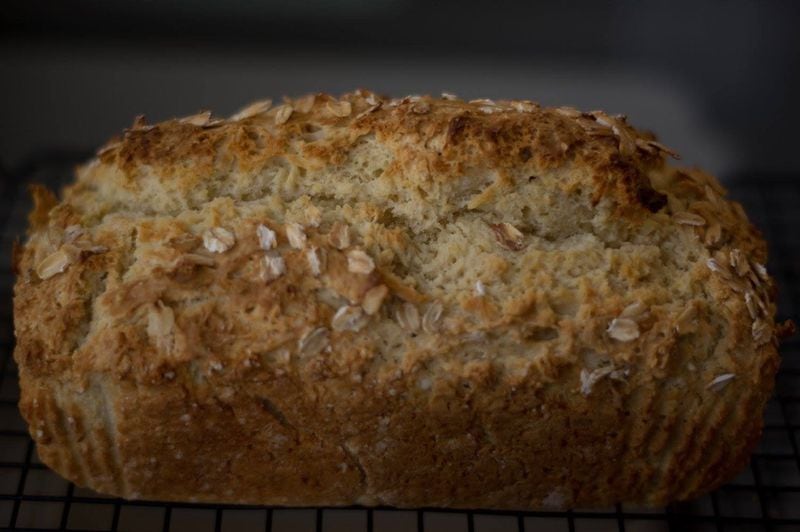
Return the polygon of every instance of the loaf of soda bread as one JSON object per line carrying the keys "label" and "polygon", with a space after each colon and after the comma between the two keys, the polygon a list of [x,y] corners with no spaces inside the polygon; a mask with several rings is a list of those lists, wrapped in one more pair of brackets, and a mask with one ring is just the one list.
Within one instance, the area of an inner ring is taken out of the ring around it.
{"label": "loaf of soda bread", "polygon": [[16,251],[15,322],[23,413],[42,460],[65,478],[98,491],[127,498],[288,505],[388,505],[401,507],[540,508],[595,507],[619,502],[656,505],[692,497],[718,486],[742,469],[761,433],[763,408],[771,392],[778,363],[773,282],[766,272],[766,245],[737,202],[729,201],[716,179],[699,170],[673,167],[671,150],[617,116],[565,107],[548,109],[528,101],[460,100],[451,95],[390,99],[361,90],[338,98],[323,94],[252,104],[226,120],[205,113],[151,125],[141,119],[103,147],[60,196],[36,187],[27,242]]}

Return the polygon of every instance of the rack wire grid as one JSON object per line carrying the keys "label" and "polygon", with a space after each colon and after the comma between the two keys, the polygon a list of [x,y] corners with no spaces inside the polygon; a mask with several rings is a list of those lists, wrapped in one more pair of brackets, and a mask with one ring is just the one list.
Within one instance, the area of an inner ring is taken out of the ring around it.
{"label": "rack wire grid", "polygon": [[[574,510],[559,512],[453,511],[426,507],[412,511],[387,508],[289,508],[134,501],[111,498],[66,482],[41,463],[17,408],[18,394],[17,369],[13,360],[12,297],[13,274],[10,267],[12,241],[23,237],[30,204],[27,183],[38,182],[57,189],[70,178],[75,164],[87,158],[85,153],[47,150],[13,171],[4,170],[0,187],[0,225],[3,231],[0,246],[0,469],[0,525],[15,530],[56,530],[273,531],[444,531],[519,532],[707,530],[712,531],[800,531],[800,366],[800,341],[792,338],[784,343],[775,396],[766,406],[764,435],[748,466],[734,481],[700,499],[659,509],[633,508],[621,505],[603,510]],[[800,265],[800,176],[741,176],[726,182],[732,196],[743,202],[752,219],[770,241],[770,269],[780,286],[779,319],[797,315]]]}

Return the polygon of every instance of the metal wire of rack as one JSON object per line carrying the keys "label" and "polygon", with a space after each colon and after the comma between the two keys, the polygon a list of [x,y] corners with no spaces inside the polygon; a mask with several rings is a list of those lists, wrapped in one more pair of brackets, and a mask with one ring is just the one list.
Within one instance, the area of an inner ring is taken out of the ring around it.
{"label": "metal wire of rack", "polygon": [[[634,532],[699,530],[704,531],[800,531],[800,339],[791,339],[782,345],[782,362],[775,395],[766,407],[764,434],[748,468],[729,484],[700,499],[660,509],[630,508],[619,505],[609,509],[556,512],[458,511],[429,508],[402,510],[387,508],[292,508],[130,501],[107,497],[64,481],[40,462],[17,408],[19,390],[13,356],[11,242],[23,236],[30,202],[25,185],[36,181],[57,189],[70,177],[74,165],[85,159],[86,153],[58,150],[39,153],[14,171],[0,170],[0,279],[0,527],[15,530],[53,530],[276,531],[293,530],[324,531],[486,531],[612,531]],[[777,277],[780,289],[779,318],[796,316],[800,297],[800,230],[800,176],[741,176],[726,183],[733,196],[743,202],[749,214],[771,244],[770,271]]]}

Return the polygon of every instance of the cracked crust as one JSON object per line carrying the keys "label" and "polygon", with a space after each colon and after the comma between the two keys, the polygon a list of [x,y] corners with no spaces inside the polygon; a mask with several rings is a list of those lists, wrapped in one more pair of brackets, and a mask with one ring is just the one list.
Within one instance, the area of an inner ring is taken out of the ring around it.
{"label": "cracked crust", "polygon": [[361,90],[338,99],[321,93],[273,106],[259,101],[228,120],[215,120],[207,113],[148,126],[140,119],[81,169],[61,200],[37,187],[28,242],[16,256],[15,319],[22,409],[43,461],[73,482],[124,497],[296,505],[368,504],[488,508],[590,507],[620,502],[659,504],[691,497],[723,483],[745,464],[761,430],[762,409],[772,389],[777,364],[774,286],[763,267],[767,247],[738,204],[728,201],[718,181],[698,170],[673,168],[664,158],[673,153],[619,117],[519,102],[420,97],[391,100]]}

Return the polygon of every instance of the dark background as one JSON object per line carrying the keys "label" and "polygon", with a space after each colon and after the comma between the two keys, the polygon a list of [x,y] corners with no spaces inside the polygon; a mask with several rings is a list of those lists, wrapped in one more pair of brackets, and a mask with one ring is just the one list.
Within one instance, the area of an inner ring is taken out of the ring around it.
{"label": "dark background", "polygon": [[173,0],[163,1],[80,0],[4,2],[0,8],[0,124],[0,159],[7,168],[16,168],[41,151],[54,148],[88,151],[144,113],[153,121],[208,108],[224,116],[252,99],[321,90],[338,93],[362,86],[393,95],[449,91],[468,98],[528,98],[555,105],[567,104],[627,114],[635,125],[656,131],[666,144],[682,152],[685,164],[698,164],[727,178],[739,174],[796,174],[800,169],[800,114],[796,100],[800,91],[800,1],[669,1],[487,2],[443,0],[247,1]]}

